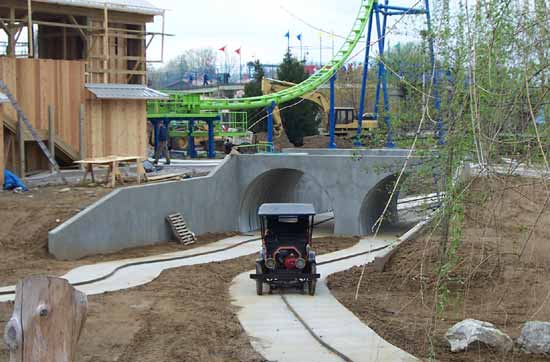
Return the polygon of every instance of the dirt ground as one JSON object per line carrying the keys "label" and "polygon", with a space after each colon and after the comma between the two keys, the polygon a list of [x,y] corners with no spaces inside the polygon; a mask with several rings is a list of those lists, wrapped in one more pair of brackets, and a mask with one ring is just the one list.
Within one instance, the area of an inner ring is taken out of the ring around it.
{"label": "dirt ground", "polygon": [[[55,276],[59,276],[77,266],[105,261],[139,257],[183,250],[182,246],[176,243],[164,243],[148,247],[125,250],[117,253],[90,257],[77,261],[56,261],[47,251],[47,236],[48,232],[112,190],[100,187],[76,187],[56,186],[37,188],[23,194],[16,194],[12,192],[0,192],[0,285],[4,286],[15,283],[23,277],[33,274],[45,274]],[[233,234],[217,234],[198,237],[198,242],[185,248],[192,248],[214,241]]]}
{"label": "dirt ground", "polygon": [[[228,261],[179,268],[166,271],[156,280],[146,285],[124,291],[89,297],[88,318],[79,345],[77,362],[106,362],[110,361],[129,362],[230,362],[264,362],[263,358],[254,351],[231,306],[229,287],[232,281],[239,273],[247,271],[253,267],[256,256],[252,255]],[[325,238],[315,240],[315,250],[320,254],[350,247],[357,242],[358,238]],[[11,315],[12,307],[9,303],[0,304],[0,325],[4,325]],[[9,356],[4,346],[0,343],[0,362],[7,362]],[[250,288],[255,287],[251,280]]]}
{"label": "dirt ground", "polygon": [[[450,293],[443,314],[435,315],[435,303],[439,236],[429,230],[424,236],[403,245],[388,263],[384,272],[380,273],[370,270],[366,274],[359,299],[355,301],[354,294],[361,270],[357,268],[331,276],[328,283],[337,298],[386,340],[416,356],[427,359],[432,357],[439,361],[541,361],[549,358],[525,355],[516,350],[505,355],[481,346],[476,346],[466,353],[451,353],[444,336],[447,329],[457,322],[470,318],[491,322],[515,339],[519,336],[523,322],[530,320],[550,321],[550,207],[543,208],[550,195],[540,180],[516,178],[494,178],[475,182],[465,204],[465,215],[457,262],[451,270],[447,281]],[[522,246],[526,245],[524,254],[519,257]]]}

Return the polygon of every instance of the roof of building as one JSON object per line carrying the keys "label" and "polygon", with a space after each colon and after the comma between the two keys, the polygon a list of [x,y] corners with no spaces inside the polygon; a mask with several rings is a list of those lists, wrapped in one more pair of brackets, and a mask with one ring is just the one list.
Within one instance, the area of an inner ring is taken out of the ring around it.
{"label": "roof of building", "polygon": [[314,206],[311,204],[287,203],[267,203],[262,205],[259,209],[258,215],[263,216],[268,216],[272,215],[277,216],[292,216],[311,215],[315,215],[316,213]]}
{"label": "roof of building", "polygon": [[169,95],[147,87],[143,85],[123,84],[88,83],[84,86],[99,99],[119,99],[152,100],[169,100]]}
{"label": "roof of building", "polygon": [[148,15],[162,15],[164,10],[156,7],[147,1],[145,0],[35,0],[36,2],[40,2],[56,4],[68,6],[88,7],[89,8],[104,9],[106,5],[108,10],[118,11],[132,13],[136,13]]}
{"label": "roof of building", "polygon": [[8,97],[2,93],[0,93],[0,103],[8,103],[9,101]]}

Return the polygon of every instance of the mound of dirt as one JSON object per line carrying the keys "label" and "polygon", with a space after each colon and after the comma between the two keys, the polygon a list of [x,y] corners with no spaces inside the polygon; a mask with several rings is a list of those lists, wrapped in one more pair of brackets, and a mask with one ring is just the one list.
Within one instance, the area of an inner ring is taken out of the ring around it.
{"label": "mound of dirt", "polygon": [[115,253],[90,257],[77,261],[57,261],[48,252],[47,246],[48,232],[112,190],[99,187],[95,188],[87,187],[83,188],[77,187],[56,186],[33,189],[25,194],[17,194],[10,192],[0,192],[0,199],[0,261],[0,285],[7,285],[15,283],[26,276],[34,274],[43,274],[57,276],[61,275],[78,266],[100,262],[128,258],[133,258],[189,249],[230,236],[236,233],[211,234],[200,236],[197,243],[190,246],[184,247],[176,243],[166,243],[145,247],[130,249]]}
{"label": "mound of dirt", "polygon": [[439,361],[543,361],[542,357],[524,355],[517,350],[505,355],[480,346],[466,353],[452,354],[444,337],[447,328],[468,317],[490,322],[516,339],[524,322],[530,320],[550,321],[550,207],[544,208],[550,194],[539,179],[497,178],[475,181],[465,204],[465,216],[457,259],[446,281],[449,292],[442,314],[435,313],[436,290],[440,236],[430,231],[424,236],[401,246],[382,273],[371,270],[365,274],[359,299],[355,300],[355,290],[361,271],[357,268],[331,276],[328,283],[337,298],[380,335],[391,343],[420,358],[433,358]]}

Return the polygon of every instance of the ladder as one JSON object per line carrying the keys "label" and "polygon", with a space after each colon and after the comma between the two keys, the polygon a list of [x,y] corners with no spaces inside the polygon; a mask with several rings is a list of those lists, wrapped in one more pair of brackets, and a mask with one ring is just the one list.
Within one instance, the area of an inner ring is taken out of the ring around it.
{"label": "ladder", "polygon": [[0,80],[0,89],[7,97],[16,111],[18,116],[18,119],[22,121],[25,125],[34,139],[36,141],[49,162],[65,184],[67,183],[67,181],[61,172],[59,166],[55,160],[50,153],[48,149],[44,143],[40,138],[36,131],[29,120],[24,113],[20,106],[17,102],[15,98],[3,80]]}
{"label": "ladder", "polygon": [[170,226],[174,236],[182,245],[186,246],[192,244],[196,242],[196,238],[194,233],[189,230],[185,221],[181,213],[176,213],[167,216],[166,220]]}

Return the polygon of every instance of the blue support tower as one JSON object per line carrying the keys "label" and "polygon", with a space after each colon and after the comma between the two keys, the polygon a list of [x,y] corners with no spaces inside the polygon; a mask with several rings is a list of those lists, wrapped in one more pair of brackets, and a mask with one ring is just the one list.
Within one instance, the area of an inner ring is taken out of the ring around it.
{"label": "blue support tower", "polygon": [[425,8],[427,20],[427,24],[429,41],[429,45],[431,66],[433,87],[433,93],[435,106],[437,114],[436,119],[436,124],[438,139],[438,145],[445,145],[445,134],[443,122],[441,112],[441,101],[439,93],[438,84],[438,72],[436,68],[435,58],[434,43],[432,34],[431,15],[430,11],[429,0],[425,0]]}
{"label": "blue support tower", "polygon": [[[380,60],[379,65],[379,76],[377,88],[377,95],[375,105],[375,113],[378,114],[380,91],[380,84],[382,87],[383,92],[384,114],[384,119],[387,129],[387,133],[386,148],[394,148],[395,144],[393,140],[393,132],[391,122],[388,91],[387,86],[387,77],[384,63]],[[380,40],[378,43],[379,49],[379,53],[381,58],[384,56],[387,21],[387,15],[383,15],[382,28],[380,25],[380,10],[376,14],[377,35]],[[385,5],[388,6],[389,0],[385,0]]]}
{"label": "blue support tower", "polygon": [[268,149],[269,152],[273,152],[273,126],[274,128],[273,121],[273,112],[277,104],[273,101],[271,105],[269,106],[267,110],[268,114],[267,135]]}
{"label": "blue support tower", "polygon": [[335,141],[335,128],[336,124],[335,113],[335,82],[337,78],[336,72],[330,80],[330,139],[329,143],[328,148],[333,149],[337,148]]}
{"label": "blue support tower", "polygon": [[367,33],[366,44],[365,57],[363,69],[362,80],[361,95],[359,111],[358,118],[358,125],[355,143],[354,143],[356,147],[362,147],[361,135],[362,137],[362,130],[363,116],[365,109],[365,104],[366,92],[368,76],[368,67],[370,55],[370,43],[371,41],[372,29],[373,11],[370,12]]}
{"label": "blue support tower", "polygon": [[197,154],[195,146],[194,133],[194,127],[195,121],[193,120],[189,120],[188,139],[188,156],[191,158],[196,158]]}
{"label": "blue support tower", "polygon": [[208,158],[214,158],[216,157],[215,144],[215,127],[214,120],[209,120],[207,121],[208,127]]}
{"label": "blue support tower", "polygon": [[[377,34],[379,39],[378,44],[379,56],[383,57],[385,49],[387,22],[388,16],[425,14],[427,18],[427,25],[429,36],[429,42],[430,56],[433,73],[433,94],[435,106],[437,113],[437,122],[438,143],[441,145],[445,143],[445,135],[444,124],[441,114],[441,99],[439,94],[438,85],[439,73],[436,69],[433,38],[431,32],[432,30],[429,0],[424,0],[425,5],[425,9],[405,8],[407,7],[389,5],[389,0],[384,0],[384,4],[375,3],[369,20],[367,32],[367,45],[365,57],[359,114],[360,119],[364,113],[364,100],[366,95],[366,91],[368,76],[368,61],[370,54],[370,40],[373,25],[372,16],[375,16]],[[395,148],[390,113],[389,95],[387,85],[387,76],[385,64],[381,60],[378,65],[378,76],[375,96],[374,111],[375,119],[379,120],[379,109],[381,90],[383,94],[384,110],[385,114],[384,121],[387,127],[387,134],[386,147]],[[357,137],[359,137],[362,130],[362,124],[358,124]],[[361,142],[357,139],[355,145],[359,146]],[[381,25],[380,15],[384,17]]]}

